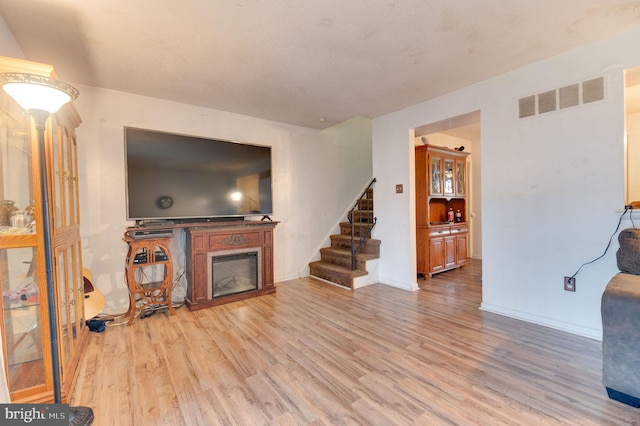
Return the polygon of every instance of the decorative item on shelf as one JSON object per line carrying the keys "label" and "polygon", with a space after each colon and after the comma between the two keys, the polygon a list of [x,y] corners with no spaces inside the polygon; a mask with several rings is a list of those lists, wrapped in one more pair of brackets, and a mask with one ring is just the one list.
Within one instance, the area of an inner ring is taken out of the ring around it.
{"label": "decorative item on shelf", "polygon": [[30,225],[33,220],[33,217],[24,211],[19,210],[15,210],[12,214],[10,220],[10,226],[17,228],[25,228]]}
{"label": "decorative item on shelf", "polygon": [[15,202],[11,200],[2,200],[0,203],[0,226],[10,226],[10,219],[13,212],[19,210],[15,206]]}
{"label": "decorative item on shelf", "polygon": [[462,220],[462,215],[460,210],[456,210],[455,215],[455,222],[461,222]]}
{"label": "decorative item on shelf", "polygon": [[4,309],[11,309],[22,306],[22,307],[32,305],[39,303],[39,295],[37,286],[32,282],[22,288],[15,290],[6,290],[2,293]]}
{"label": "decorative item on shelf", "polygon": [[35,200],[31,200],[29,205],[26,207],[25,207],[24,211],[33,218],[35,218]]}
{"label": "decorative item on shelf", "polygon": [[454,212],[452,208],[449,208],[447,220],[449,221],[447,222],[453,222],[454,220]]}
{"label": "decorative item on shelf", "polygon": [[17,306],[20,302],[21,297],[22,293],[18,290],[8,290],[3,292],[3,303],[4,309],[11,309]]}

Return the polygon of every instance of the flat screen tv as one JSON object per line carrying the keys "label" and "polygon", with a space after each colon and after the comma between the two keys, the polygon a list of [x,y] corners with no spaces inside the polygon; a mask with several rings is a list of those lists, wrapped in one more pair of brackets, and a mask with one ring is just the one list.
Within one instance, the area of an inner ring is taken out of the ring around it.
{"label": "flat screen tv", "polygon": [[139,222],[160,220],[195,221],[231,218],[235,219],[257,215],[268,216],[273,214],[273,204],[271,170],[271,147],[176,134],[130,127],[124,127],[125,141],[127,219]]}

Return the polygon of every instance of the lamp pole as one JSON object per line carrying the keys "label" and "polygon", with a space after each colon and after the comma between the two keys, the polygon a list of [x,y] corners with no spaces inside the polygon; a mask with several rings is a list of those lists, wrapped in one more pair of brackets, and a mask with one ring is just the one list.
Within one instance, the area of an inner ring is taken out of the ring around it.
{"label": "lamp pole", "polygon": [[45,156],[45,134],[44,136],[46,121],[50,114],[47,110],[31,109],[26,112],[32,117],[37,134],[38,163],[40,176],[40,190],[42,203],[41,214],[41,227],[44,237],[47,303],[49,319],[50,347],[51,351],[52,363],[54,402],[61,403],[60,372],[60,366],[58,346],[58,331],[55,297],[55,283],[53,273],[53,258],[51,236],[51,229],[49,203],[48,180]]}

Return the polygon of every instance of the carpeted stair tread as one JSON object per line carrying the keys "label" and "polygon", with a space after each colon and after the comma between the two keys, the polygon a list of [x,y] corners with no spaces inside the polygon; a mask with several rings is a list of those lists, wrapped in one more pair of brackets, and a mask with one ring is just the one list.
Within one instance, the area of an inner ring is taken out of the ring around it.
{"label": "carpeted stair tread", "polygon": [[[358,250],[358,253],[365,253],[370,254],[379,255],[380,251],[380,240],[369,238],[363,239],[363,243]],[[330,235],[331,245],[332,248],[351,249],[351,239],[350,235],[336,234],[336,235]]]}
{"label": "carpeted stair tread", "polygon": [[310,262],[310,275],[349,288],[353,288],[353,280],[356,278],[367,275],[368,271],[356,270],[351,270],[350,268],[332,263],[321,261]]}
{"label": "carpeted stair tread", "polygon": [[[363,222],[362,224],[356,224],[354,227],[354,237],[358,237],[366,235],[367,239],[371,238],[370,232],[368,235],[367,233],[371,230],[372,223]],[[341,222],[339,225],[341,235],[346,235],[351,236],[351,222]]]}
{"label": "carpeted stair tread", "polygon": [[[351,240],[351,239],[350,235],[338,234],[337,234],[329,236],[331,240],[339,240],[347,242],[350,244]],[[376,239],[371,238],[367,238],[365,241],[366,244],[373,245],[380,245],[381,241]]]}
{"label": "carpeted stair tread", "polygon": [[343,274],[349,276],[353,278],[361,276],[367,275],[366,271],[357,270],[353,270],[353,271],[349,268],[331,263],[327,262],[319,261],[314,262],[310,262],[310,266],[327,270]]}
{"label": "carpeted stair tread", "polygon": [[[333,263],[340,266],[351,268],[352,266],[351,247],[326,247],[320,249],[320,260],[326,262]],[[371,260],[379,258],[378,253],[366,253],[360,252],[355,255],[353,265],[354,269],[365,271],[367,270],[367,262]]]}
{"label": "carpeted stair tread", "polygon": [[[320,253],[324,253],[322,252],[338,255],[351,257],[351,249],[329,247],[325,247],[320,249]],[[380,257],[375,254],[363,253],[357,253],[355,258],[362,260],[367,260],[376,259]]]}

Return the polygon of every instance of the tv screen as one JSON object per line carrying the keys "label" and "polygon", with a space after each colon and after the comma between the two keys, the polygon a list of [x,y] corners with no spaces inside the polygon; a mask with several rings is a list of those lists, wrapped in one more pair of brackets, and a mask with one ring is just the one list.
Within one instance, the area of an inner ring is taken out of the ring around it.
{"label": "tv screen", "polygon": [[125,127],[126,192],[127,198],[127,219],[139,221],[161,219],[169,220],[190,219],[235,218],[254,215],[272,215],[271,147],[229,141],[196,137],[129,127]]}

